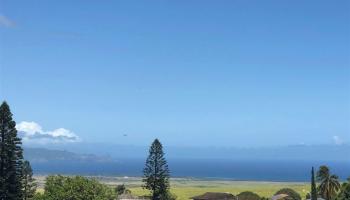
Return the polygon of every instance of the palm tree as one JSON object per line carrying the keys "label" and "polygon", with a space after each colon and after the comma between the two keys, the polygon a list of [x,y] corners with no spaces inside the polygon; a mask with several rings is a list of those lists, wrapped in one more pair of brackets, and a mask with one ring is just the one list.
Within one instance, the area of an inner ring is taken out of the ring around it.
{"label": "palm tree", "polygon": [[317,171],[317,179],[320,183],[318,190],[320,194],[324,198],[327,200],[331,200],[333,198],[332,197],[336,196],[337,192],[340,188],[340,184],[338,180],[338,177],[339,176],[330,174],[330,171],[328,167],[326,166],[321,166],[319,169],[318,173]]}

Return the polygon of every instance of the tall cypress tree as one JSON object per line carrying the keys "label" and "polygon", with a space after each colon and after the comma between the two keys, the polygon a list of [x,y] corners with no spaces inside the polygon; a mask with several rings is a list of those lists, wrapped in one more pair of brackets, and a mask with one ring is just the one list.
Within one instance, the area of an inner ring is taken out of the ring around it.
{"label": "tall cypress tree", "polygon": [[167,163],[166,159],[165,159],[162,145],[157,138],[155,139],[151,146],[149,150],[149,155],[146,161],[145,169],[143,170],[144,174],[144,180],[143,178],[144,185],[143,187],[149,190],[151,190],[152,194],[152,200],[161,200],[168,199],[169,181],[170,174]]}
{"label": "tall cypress tree", "polygon": [[33,177],[33,172],[30,164],[29,161],[24,161],[22,169],[23,170],[22,175],[23,173],[23,200],[29,200],[33,198],[34,197],[37,186],[36,182],[35,184],[35,180]]}
{"label": "tall cypress tree", "polygon": [[22,168],[23,158],[20,138],[17,137],[16,123],[13,121],[11,112],[9,106],[6,102],[3,102],[0,107],[0,200],[18,200],[22,199]]}
{"label": "tall cypress tree", "polygon": [[317,195],[318,197],[317,192],[316,185],[315,181],[314,168],[315,167],[312,167],[311,176],[311,200],[317,200]]}

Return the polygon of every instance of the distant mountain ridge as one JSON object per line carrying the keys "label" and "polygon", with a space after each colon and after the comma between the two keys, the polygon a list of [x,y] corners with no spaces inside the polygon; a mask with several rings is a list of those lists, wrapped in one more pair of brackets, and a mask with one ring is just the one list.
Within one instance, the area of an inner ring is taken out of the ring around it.
{"label": "distant mountain ridge", "polygon": [[101,156],[93,154],[83,154],[75,153],[70,151],[62,150],[55,150],[43,148],[24,147],[24,159],[29,160],[32,166],[33,170],[35,174],[45,174],[43,175],[52,174],[91,175],[95,175],[112,174],[116,171],[120,171],[119,163],[118,163],[111,158],[107,156]]}
{"label": "distant mountain ridge", "polygon": [[27,147],[25,148],[24,149],[24,158],[32,162],[40,162],[61,161],[74,161],[95,162],[112,162],[112,158],[111,158],[107,156],[99,156],[92,154],[79,154],[64,150],[54,150],[43,148],[33,148]]}
{"label": "distant mountain ridge", "polygon": [[[328,161],[349,161],[350,145],[296,145],[292,146],[268,147],[243,148],[227,147],[182,147],[164,146],[167,158],[174,159],[221,159],[244,160],[305,160]],[[113,161],[128,158],[146,158],[148,151],[148,147],[142,146],[123,145],[103,144],[88,144],[80,145],[75,144],[62,146],[58,145],[51,145],[51,147],[58,150],[51,150],[41,147],[39,148],[27,147],[24,153],[30,159],[39,161],[40,160],[79,160],[102,161]]]}

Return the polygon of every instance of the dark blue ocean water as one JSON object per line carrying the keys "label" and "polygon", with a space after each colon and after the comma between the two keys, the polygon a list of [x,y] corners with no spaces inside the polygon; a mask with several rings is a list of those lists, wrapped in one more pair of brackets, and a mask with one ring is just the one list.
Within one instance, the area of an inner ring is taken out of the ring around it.
{"label": "dark blue ocean water", "polygon": [[[316,169],[321,165],[326,165],[330,167],[332,172],[336,174],[343,180],[350,176],[350,161],[314,161],[262,160],[236,160],[214,159],[174,159],[169,161],[169,166],[172,177],[187,177],[207,179],[251,180],[260,181],[309,181],[310,177],[310,170],[313,165]],[[32,163],[34,172],[38,174],[69,174],[92,175],[132,176],[142,176],[142,171],[144,164],[144,160],[140,159],[124,159],[114,162],[103,162],[99,163],[67,161],[43,162],[36,162]]]}

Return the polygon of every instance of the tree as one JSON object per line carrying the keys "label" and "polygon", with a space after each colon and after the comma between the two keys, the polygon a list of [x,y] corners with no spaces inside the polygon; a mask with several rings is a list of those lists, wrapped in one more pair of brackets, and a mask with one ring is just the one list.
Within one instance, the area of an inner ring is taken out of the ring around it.
{"label": "tree", "polygon": [[116,194],[119,195],[123,194],[125,192],[126,188],[124,184],[120,185],[117,185],[117,187],[115,189]]}
{"label": "tree", "polygon": [[311,194],[309,193],[306,194],[306,198],[307,200],[311,199]]}
{"label": "tree", "polygon": [[36,193],[33,198],[33,200],[46,200],[44,194],[40,193]]}
{"label": "tree", "polygon": [[310,196],[311,200],[317,200],[317,195],[318,197],[317,192],[315,180],[314,169],[312,166],[311,177],[311,194]]}
{"label": "tree", "polygon": [[162,199],[167,200],[176,200],[177,198],[177,196],[169,191],[166,192],[166,193],[162,195]]}
{"label": "tree", "polygon": [[37,185],[35,182],[35,180],[33,177],[33,172],[30,164],[29,161],[24,161],[22,169],[23,181],[23,200],[29,200],[33,199],[34,196],[36,191]]}
{"label": "tree", "polygon": [[237,195],[237,199],[240,200],[259,200],[261,199],[260,196],[255,193],[248,191],[244,191],[246,192],[243,192]]}
{"label": "tree", "polygon": [[350,176],[347,180],[347,182],[343,183],[341,187],[340,192],[337,198],[335,199],[338,200],[349,200],[350,198]]}
{"label": "tree", "polygon": [[131,193],[131,191],[130,190],[126,188],[124,184],[120,184],[122,185],[117,185],[115,189],[116,194],[119,195],[127,193]]}
{"label": "tree", "polygon": [[21,184],[22,176],[22,168],[23,158],[20,138],[17,137],[17,131],[15,127],[16,125],[15,121],[13,121],[11,112],[9,106],[6,102],[3,102],[0,107],[0,200],[17,200],[22,199],[22,182]]}
{"label": "tree", "polygon": [[146,161],[145,167],[143,171],[144,175],[143,181],[144,183],[143,188],[150,190],[152,195],[152,200],[160,200],[169,199],[169,180],[170,174],[167,163],[166,159],[164,158],[164,154],[162,145],[157,138],[155,139],[151,146],[149,150],[149,155]]}
{"label": "tree", "polygon": [[329,168],[326,166],[322,166],[319,169],[318,173],[317,171],[317,178],[319,182],[320,180],[320,186],[319,184],[318,190],[320,194],[324,199],[329,200],[336,196],[337,192],[340,188],[340,184],[338,180],[338,176],[336,175],[332,175],[330,172]]}
{"label": "tree", "polygon": [[34,199],[37,200],[115,200],[115,195],[112,189],[104,185],[93,179],[90,179],[79,176],[72,177],[68,177],[58,175],[58,176],[47,176],[44,189],[44,193],[40,195],[36,195]]}
{"label": "tree", "polygon": [[302,199],[300,195],[295,191],[292,189],[288,188],[284,188],[275,193],[275,195],[284,194],[289,195],[283,199],[287,200],[300,200]]}

